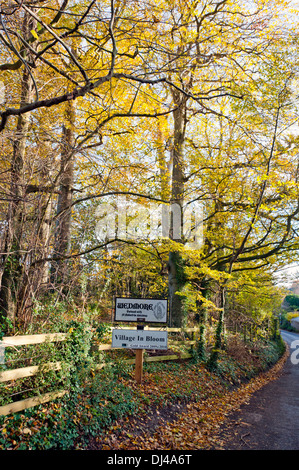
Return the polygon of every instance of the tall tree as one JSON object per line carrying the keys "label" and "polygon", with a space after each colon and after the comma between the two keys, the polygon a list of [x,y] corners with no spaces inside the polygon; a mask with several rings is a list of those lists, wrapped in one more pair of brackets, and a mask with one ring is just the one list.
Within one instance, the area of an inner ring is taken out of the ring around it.
{"label": "tall tree", "polygon": [[[9,204],[3,245],[4,247],[4,255],[2,255],[2,278],[0,296],[0,309],[2,315],[11,319],[20,316],[24,311],[24,305],[22,301],[18,303],[18,295],[24,270],[24,255],[22,252],[23,245],[22,240],[24,236],[25,210],[24,212],[26,187],[25,174],[25,162],[26,144],[29,125],[29,113],[18,117],[13,140],[12,158],[11,163],[10,202]],[[26,106],[32,99],[34,92],[34,81],[32,73],[28,67],[24,67],[20,85],[20,106]],[[26,12],[23,17],[21,29],[23,37],[28,40],[31,35],[31,30],[35,29],[36,23],[34,19]],[[24,56],[24,60],[29,61],[32,59],[32,53],[23,47],[20,52]],[[3,20],[1,25],[5,28]]]}
{"label": "tall tree", "polygon": [[66,106],[65,118],[63,124],[62,131],[61,154],[59,185],[59,193],[57,205],[57,210],[55,236],[55,242],[53,254],[54,259],[51,266],[52,274],[52,282],[60,284],[62,288],[67,287],[63,285],[68,282],[68,265],[65,259],[70,253],[71,236],[72,206],[74,183],[74,153],[75,137],[74,133],[75,119],[75,111],[73,103],[69,102]]}

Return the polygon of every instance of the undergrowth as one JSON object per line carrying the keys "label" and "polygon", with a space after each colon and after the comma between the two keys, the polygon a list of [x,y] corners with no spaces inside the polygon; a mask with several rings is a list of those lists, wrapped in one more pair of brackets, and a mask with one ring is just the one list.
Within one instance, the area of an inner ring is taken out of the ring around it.
{"label": "undergrowth", "polygon": [[[190,360],[184,360],[176,362],[144,363],[144,380],[140,386],[134,381],[134,366],[127,365],[121,359],[108,361],[103,369],[95,371],[95,362],[101,358],[90,355],[92,336],[78,330],[77,325],[73,325],[71,332],[72,338],[67,351],[63,351],[66,359],[70,355],[76,358],[67,378],[69,393],[64,397],[50,403],[0,418],[0,449],[29,450],[57,450],[88,449],[88,444],[91,438],[106,432],[118,418],[139,414],[146,414],[150,407],[160,407],[179,402],[195,402],[214,395],[218,396],[269,367],[277,361],[283,352],[283,346],[279,339],[275,341],[259,341],[243,343],[240,339],[233,337],[228,341],[225,348],[220,351],[217,368],[212,372],[206,369],[206,364],[195,356]],[[99,334],[104,335],[102,330]]]}

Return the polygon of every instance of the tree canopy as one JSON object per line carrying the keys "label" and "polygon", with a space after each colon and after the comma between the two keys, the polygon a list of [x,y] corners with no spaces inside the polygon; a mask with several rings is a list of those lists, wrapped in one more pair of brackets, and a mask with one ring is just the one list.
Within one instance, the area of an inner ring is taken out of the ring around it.
{"label": "tree canopy", "polygon": [[[103,312],[109,312],[114,295],[169,298],[171,325],[180,326],[205,312],[233,317],[237,312],[248,317],[271,315],[283,297],[274,280],[275,270],[297,258],[299,201],[298,180],[298,52],[298,27],[290,3],[281,0],[246,2],[227,0],[188,1],[86,0],[11,0],[0,5],[0,65],[3,96],[0,106],[1,170],[1,276],[0,309],[4,325],[9,318],[15,328],[28,329],[34,320],[36,305],[50,300],[74,302],[80,311],[95,304]],[[294,21],[284,21],[286,11]]]}

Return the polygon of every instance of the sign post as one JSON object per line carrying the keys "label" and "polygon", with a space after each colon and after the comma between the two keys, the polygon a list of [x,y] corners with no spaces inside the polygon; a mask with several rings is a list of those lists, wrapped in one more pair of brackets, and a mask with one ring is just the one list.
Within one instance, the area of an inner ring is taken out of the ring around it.
{"label": "sign post", "polygon": [[136,382],[140,384],[142,383],[143,371],[143,363],[144,349],[138,349],[136,350],[135,359],[135,378]]}
{"label": "sign post", "polygon": [[[141,385],[143,373],[144,350],[148,349],[167,350],[167,331],[144,330],[144,325],[137,324],[137,329],[133,330],[116,328],[112,332],[112,347],[134,349],[135,351],[135,381]],[[168,303],[166,299],[138,299],[116,298],[115,303],[115,321],[132,322],[167,323]]]}
{"label": "sign post", "polygon": [[[135,381],[140,384],[142,383],[143,373],[143,365],[144,349],[136,349],[135,354]],[[144,327],[138,325],[137,327],[137,331],[144,331]]]}

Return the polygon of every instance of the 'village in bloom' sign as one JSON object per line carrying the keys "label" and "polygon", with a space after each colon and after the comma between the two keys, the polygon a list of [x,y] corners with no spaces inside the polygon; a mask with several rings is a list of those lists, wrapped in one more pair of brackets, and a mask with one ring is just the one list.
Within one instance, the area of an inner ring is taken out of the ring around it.
{"label": "'village in bloom' sign", "polygon": [[112,332],[112,347],[118,348],[139,349],[162,350],[167,350],[167,331],[138,330],[120,329],[114,329]]}

